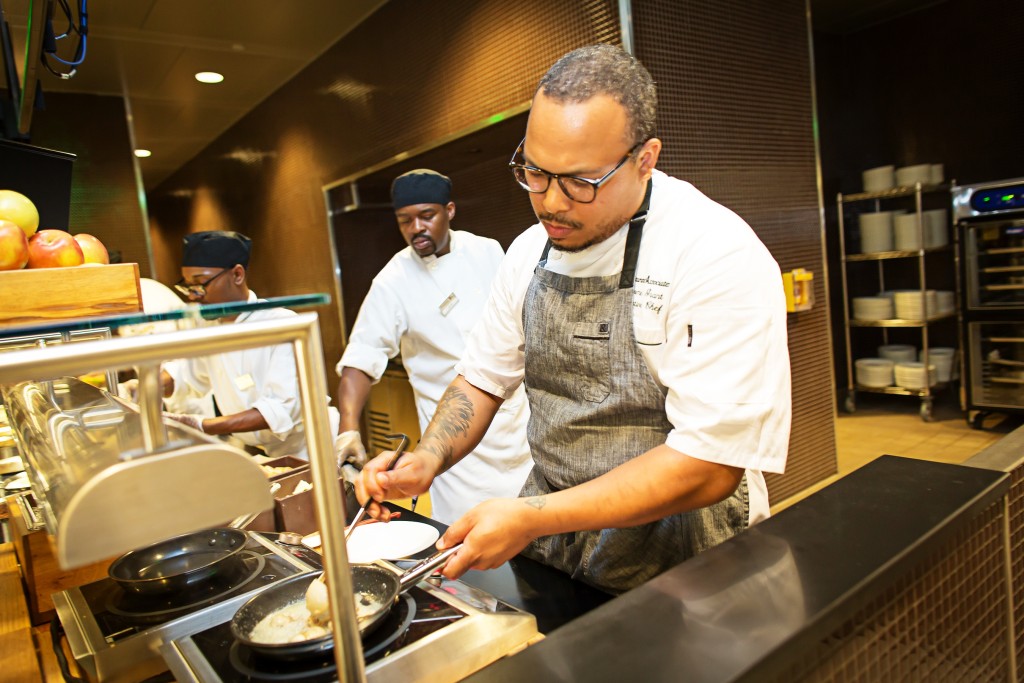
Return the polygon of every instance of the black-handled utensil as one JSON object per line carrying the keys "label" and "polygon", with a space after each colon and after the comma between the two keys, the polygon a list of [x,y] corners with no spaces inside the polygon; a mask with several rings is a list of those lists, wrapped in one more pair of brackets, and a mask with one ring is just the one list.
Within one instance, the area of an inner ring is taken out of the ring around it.
{"label": "black-handled utensil", "polygon": [[[389,439],[402,439],[394,454],[384,471],[391,471],[396,465],[399,459],[403,454],[408,444],[408,437],[404,434],[394,434],[386,436]],[[349,526],[345,529],[345,538],[347,539],[351,534],[355,527],[365,514],[368,504],[374,499],[370,498],[358,511],[355,517]]]}

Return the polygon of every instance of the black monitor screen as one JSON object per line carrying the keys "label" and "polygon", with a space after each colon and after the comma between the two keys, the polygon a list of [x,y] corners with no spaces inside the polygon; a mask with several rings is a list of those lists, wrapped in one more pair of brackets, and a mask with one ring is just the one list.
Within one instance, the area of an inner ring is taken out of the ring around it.
{"label": "black monitor screen", "polygon": [[0,189],[13,190],[25,195],[35,204],[40,216],[39,228],[54,228],[68,230],[71,198],[72,166],[75,155],[7,140],[0,139]]}

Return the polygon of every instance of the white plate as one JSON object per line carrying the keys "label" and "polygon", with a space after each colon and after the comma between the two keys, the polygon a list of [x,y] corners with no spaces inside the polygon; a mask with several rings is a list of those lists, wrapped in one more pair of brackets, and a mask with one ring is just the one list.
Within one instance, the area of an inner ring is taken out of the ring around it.
{"label": "white plate", "polygon": [[[432,526],[419,522],[394,521],[386,523],[373,523],[356,526],[347,542],[348,557],[351,563],[368,563],[379,559],[392,560],[401,559],[417,553],[432,546],[440,536],[440,532]],[[302,544],[310,548],[317,548],[321,545],[319,532],[303,537]]]}
{"label": "white plate", "polygon": [[24,471],[24,466],[20,456],[14,456],[8,458],[0,459],[0,475],[11,474]]}

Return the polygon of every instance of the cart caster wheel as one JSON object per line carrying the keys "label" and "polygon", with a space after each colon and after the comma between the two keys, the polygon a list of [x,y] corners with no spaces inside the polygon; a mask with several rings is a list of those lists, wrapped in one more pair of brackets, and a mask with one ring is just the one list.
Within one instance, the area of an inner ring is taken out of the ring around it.
{"label": "cart caster wheel", "polygon": [[845,411],[852,414],[856,411],[856,404],[855,399],[852,395],[848,395],[845,400],[844,405]]}
{"label": "cart caster wheel", "polygon": [[932,406],[932,401],[922,401],[920,408],[920,416],[925,422],[929,422],[933,421]]}
{"label": "cart caster wheel", "polygon": [[968,416],[968,423],[970,427],[976,430],[984,430],[984,420],[987,416],[989,414],[983,411],[979,411]]}

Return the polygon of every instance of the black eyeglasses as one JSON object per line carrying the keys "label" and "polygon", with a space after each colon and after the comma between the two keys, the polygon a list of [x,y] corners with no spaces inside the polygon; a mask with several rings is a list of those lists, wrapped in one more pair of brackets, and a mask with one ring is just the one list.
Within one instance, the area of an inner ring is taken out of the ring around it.
{"label": "black eyeglasses", "polygon": [[645,142],[639,142],[631,148],[615,167],[599,179],[589,179],[576,176],[551,173],[540,168],[516,161],[521,156],[525,142],[525,137],[518,146],[509,163],[509,167],[520,186],[528,192],[538,194],[547,192],[552,179],[556,179],[560,188],[570,200],[580,203],[592,203],[596,198],[598,189],[610,179]]}
{"label": "black eyeglasses", "polygon": [[216,279],[225,273],[230,272],[233,268],[227,268],[222,270],[203,283],[191,284],[186,284],[184,277],[173,285],[174,289],[184,297],[200,299],[204,298],[206,294],[206,288]]}

